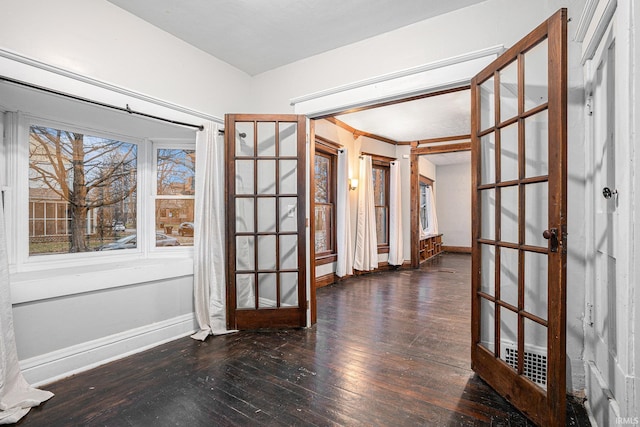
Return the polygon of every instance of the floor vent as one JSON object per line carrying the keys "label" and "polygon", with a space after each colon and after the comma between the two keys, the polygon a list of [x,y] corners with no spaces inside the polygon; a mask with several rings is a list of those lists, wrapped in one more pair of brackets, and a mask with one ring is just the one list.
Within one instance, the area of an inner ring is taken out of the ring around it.
{"label": "floor vent", "polygon": [[[544,388],[546,388],[547,378],[547,355],[528,351],[525,351],[524,356],[524,366],[523,375]],[[515,348],[505,347],[504,361],[515,369],[517,369],[518,357],[518,350]]]}

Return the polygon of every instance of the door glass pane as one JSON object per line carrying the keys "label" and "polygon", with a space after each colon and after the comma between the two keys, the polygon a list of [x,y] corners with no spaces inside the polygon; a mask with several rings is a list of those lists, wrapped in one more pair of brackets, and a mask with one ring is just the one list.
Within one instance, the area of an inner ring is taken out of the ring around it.
{"label": "door glass pane", "polygon": [[279,190],[280,194],[297,194],[297,160],[280,160],[279,163],[280,186]]}
{"label": "door glass pane", "polygon": [[495,84],[493,76],[480,85],[480,101],[481,105],[480,112],[480,124],[481,130],[485,130],[493,126],[495,121]]}
{"label": "door glass pane", "polygon": [[495,222],[496,216],[496,210],[495,189],[488,189],[480,191],[481,206],[482,210],[481,219],[481,238],[495,240],[496,238]]}
{"label": "door glass pane", "polygon": [[280,283],[281,293],[281,307],[298,307],[298,273],[281,273],[280,275],[281,285]]}
{"label": "door glass pane", "polygon": [[280,231],[283,232],[293,232],[297,231],[297,198],[293,197],[284,197],[279,199],[279,209]]}
{"label": "door glass pane", "polygon": [[254,194],[254,164],[253,160],[236,160],[236,169],[235,173],[236,175],[235,179],[236,183],[236,194]]}
{"label": "door glass pane", "polygon": [[481,291],[490,295],[495,296],[495,273],[496,251],[496,247],[491,245],[486,245],[480,244],[481,256]]}
{"label": "door glass pane", "polygon": [[496,182],[495,171],[496,167],[495,162],[495,133],[492,132],[480,138],[481,173],[480,180],[481,184],[490,184]]}
{"label": "door glass pane", "polygon": [[502,182],[514,180],[517,180],[519,176],[518,165],[518,124],[517,122],[500,130],[500,156],[501,180]]}
{"label": "door glass pane", "polygon": [[495,352],[495,306],[493,302],[480,297],[480,344],[493,353]]}
{"label": "door glass pane", "polygon": [[277,285],[276,281],[277,275],[276,273],[262,273],[258,275],[258,284],[259,288],[258,293],[258,304],[259,308],[273,308],[277,307]]}
{"label": "door glass pane", "polygon": [[281,157],[297,157],[297,123],[279,123],[279,133],[280,131],[279,140],[280,140],[279,155]]}
{"label": "door glass pane", "polygon": [[523,374],[537,385],[546,391],[547,383],[547,328],[529,319],[524,318],[524,345],[525,349]]}
{"label": "door glass pane", "polygon": [[258,270],[276,270],[276,235],[259,235],[258,238]]}
{"label": "door glass pane", "polygon": [[503,247],[499,249],[500,251],[500,299],[509,304],[516,307],[518,306],[518,250]]}
{"label": "door glass pane", "polygon": [[255,155],[254,150],[254,122],[236,122],[236,156],[239,157],[246,156],[252,157]]}
{"label": "door glass pane", "polygon": [[525,111],[533,108],[544,103],[548,102],[548,41],[546,39],[525,53],[524,62],[524,81]]}
{"label": "door glass pane", "polygon": [[236,270],[240,271],[245,270],[253,270],[255,265],[254,240],[254,236],[236,236]]}
{"label": "door glass pane", "polygon": [[258,232],[276,232],[276,199],[273,197],[261,197],[257,199],[258,201]]}
{"label": "door glass pane", "polygon": [[506,242],[515,243],[519,243],[518,234],[518,201],[519,197],[518,186],[501,187],[501,207],[500,211],[501,225],[501,235],[500,240]]}
{"label": "door glass pane", "polygon": [[517,360],[518,316],[516,313],[504,307],[500,307],[500,341],[501,351],[500,357],[515,370],[517,370]]}
{"label": "door glass pane", "polygon": [[514,61],[500,71],[500,121],[503,122],[508,119],[518,115],[518,84],[517,61]]}
{"label": "door glass pane", "polygon": [[236,274],[236,304],[239,309],[255,309],[255,295],[254,274]]}
{"label": "door glass pane", "polygon": [[542,183],[528,184],[525,185],[525,244],[543,247],[548,247],[548,241],[543,236],[543,231],[548,228],[548,182],[540,182]]}
{"label": "door glass pane", "polygon": [[276,156],[275,147],[275,122],[258,122],[258,156]]}
{"label": "door glass pane", "polygon": [[242,198],[238,197],[236,200],[236,232],[240,233],[247,232],[254,232],[254,198],[248,198],[244,197]]}
{"label": "door glass pane", "polygon": [[524,309],[528,312],[546,320],[548,319],[548,288],[547,284],[548,276],[548,255],[531,252],[525,252],[524,276],[524,286],[525,290],[524,301]]}
{"label": "door glass pane", "polygon": [[280,235],[280,270],[294,269],[298,269],[297,235]]}
{"label": "door glass pane", "polygon": [[548,175],[548,152],[549,148],[548,141],[548,110],[545,110],[525,119],[525,177],[543,176]]}
{"label": "door glass pane", "polygon": [[275,160],[258,160],[258,164],[257,168],[258,172],[258,177],[257,181],[258,189],[257,194],[276,194],[276,164]]}

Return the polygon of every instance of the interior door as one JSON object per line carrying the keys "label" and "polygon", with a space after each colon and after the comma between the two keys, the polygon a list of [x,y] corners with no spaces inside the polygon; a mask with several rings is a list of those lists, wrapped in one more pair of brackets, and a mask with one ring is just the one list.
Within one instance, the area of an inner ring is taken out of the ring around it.
{"label": "interior door", "polygon": [[538,425],[564,427],[566,406],[566,211],[567,75],[566,10],[562,9],[503,54],[472,80],[472,102],[473,228],[472,367],[476,373]]}
{"label": "interior door", "polygon": [[227,318],[229,329],[245,329],[299,327],[306,326],[305,171],[306,151],[305,138],[305,117],[296,115],[225,115],[225,141],[227,152],[227,257],[228,267],[227,290]]}

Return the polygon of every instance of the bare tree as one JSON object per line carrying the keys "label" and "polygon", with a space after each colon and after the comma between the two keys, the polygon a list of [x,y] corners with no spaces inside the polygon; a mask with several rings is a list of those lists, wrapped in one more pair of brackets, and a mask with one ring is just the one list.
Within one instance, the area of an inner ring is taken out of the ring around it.
{"label": "bare tree", "polygon": [[69,203],[71,221],[70,252],[82,252],[90,250],[85,239],[87,216],[89,210],[111,206],[124,201],[136,191],[135,175],[136,165],[136,145],[125,142],[88,136],[78,133],[32,125],[30,135],[30,177],[31,185],[47,188]]}

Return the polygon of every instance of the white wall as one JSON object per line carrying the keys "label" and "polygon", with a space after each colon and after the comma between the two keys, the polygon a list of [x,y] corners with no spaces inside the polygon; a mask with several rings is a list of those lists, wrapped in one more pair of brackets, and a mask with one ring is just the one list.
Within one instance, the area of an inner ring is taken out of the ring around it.
{"label": "white wall", "polygon": [[105,0],[23,0],[19,1],[5,1],[1,3],[3,23],[0,27],[0,48],[70,71],[198,111],[219,117],[228,112],[241,112],[251,109],[248,100],[250,79],[248,75],[168,34],[113,5]]}
{"label": "white wall", "polygon": [[447,165],[440,165],[436,167],[438,179],[435,185],[437,189],[436,200],[436,205],[438,220],[439,232],[443,234],[443,245],[471,248],[471,165],[466,163]]}

